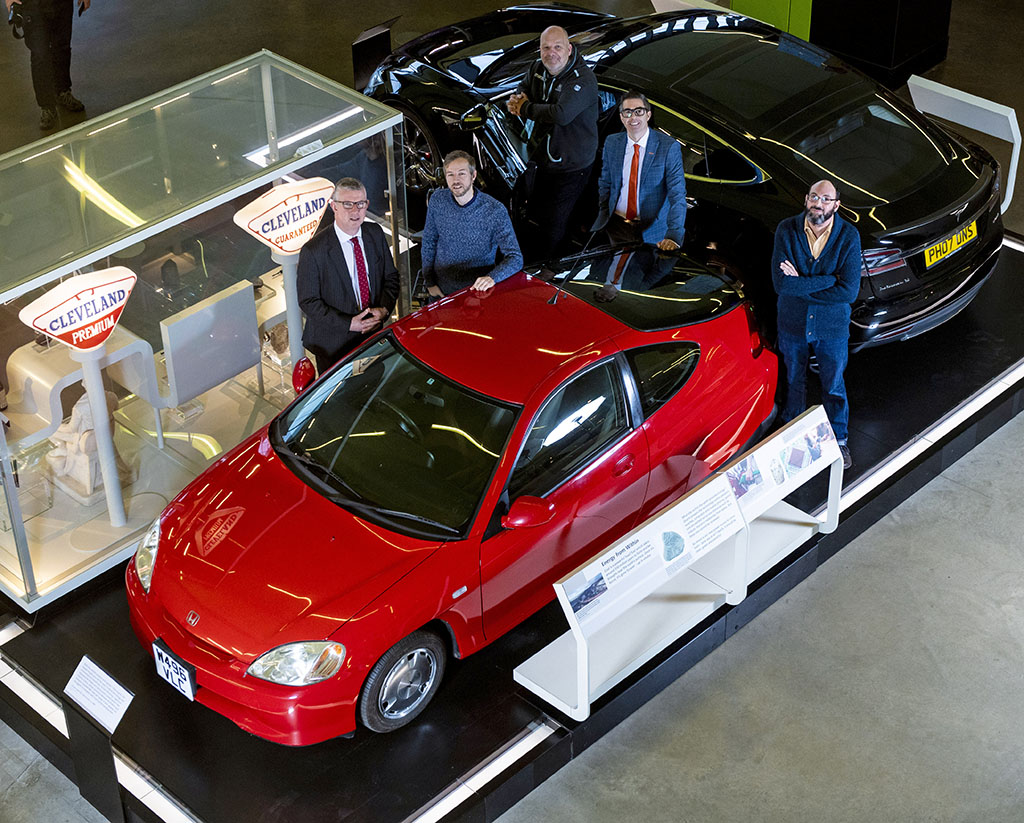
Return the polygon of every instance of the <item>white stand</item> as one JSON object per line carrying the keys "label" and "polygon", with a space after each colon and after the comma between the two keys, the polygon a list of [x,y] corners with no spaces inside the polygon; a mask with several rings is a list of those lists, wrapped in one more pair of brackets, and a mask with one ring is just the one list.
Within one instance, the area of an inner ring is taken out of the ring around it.
{"label": "white stand", "polygon": [[71,352],[71,357],[82,364],[83,372],[83,380],[92,410],[97,449],[110,523],[114,528],[126,526],[126,518],[115,454],[113,439],[102,376],[100,362],[106,356],[105,343],[94,350],[84,352],[75,350]]}
{"label": "white stand", "polygon": [[[625,536],[622,540],[555,583],[556,594],[571,629],[515,669],[513,679],[576,721],[588,718],[592,703],[726,603],[736,606],[746,597],[747,586],[818,532],[831,532],[837,527],[843,467],[841,455],[822,407],[813,408],[753,450],[731,461],[713,476]],[[823,520],[802,512],[782,499],[824,469],[831,468],[828,501]]]}
{"label": "white stand", "polygon": [[298,303],[297,288],[297,269],[299,253],[290,254],[274,251],[272,255],[272,260],[282,266],[283,285],[286,307],[286,317],[289,339],[289,350],[292,368],[304,357],[304,351],[302,345],[302,314]]}

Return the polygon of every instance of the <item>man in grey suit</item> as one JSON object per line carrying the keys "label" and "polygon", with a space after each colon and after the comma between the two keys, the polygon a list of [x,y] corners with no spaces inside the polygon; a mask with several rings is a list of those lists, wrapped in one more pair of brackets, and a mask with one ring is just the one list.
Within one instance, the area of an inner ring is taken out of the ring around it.
{"label": "man in grey suit", "polygon": [[399,290],[399,276],[382,228],[376,222],[364,223],[368,204],[365,187],[355,178],[344,178],[337,183],[330,203],[334,216],[332,227],[319,233],[303,247],[299,258],[297,278],[299,304],[306,317],[302,345],[315,356],[317,369],[321,374],[359,344],[367,335],[378,329],[394,308]]}
{"label": "man in grey suit", "polygon": [[612,243],[644,242],[654,244],[664,250],[675,250],[682,244],[686,211],[684,170],[680,146],[672,138],[649,128],[651,108],[647,98],[639,92],[626,91],[619,101],[619,114],[626,130],[609,136],[603,148],[601,172],[598,183],[599,211],[592,230],[605,229]]}

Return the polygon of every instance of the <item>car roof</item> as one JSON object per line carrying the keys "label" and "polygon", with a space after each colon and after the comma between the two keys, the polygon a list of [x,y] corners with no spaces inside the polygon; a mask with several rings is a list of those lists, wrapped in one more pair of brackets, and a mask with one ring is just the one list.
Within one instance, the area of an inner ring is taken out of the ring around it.
{"label": "car roof", "polygon": [[685,255],[663,252],[652,245],[643,244],[596,250],[584,256],[552,265],[557,278],[573,269],[564,286],[566,290],[635,330],[654,331],[674,328],[705,321],[731,310],[744,298],[735,286]]}
{"label": "car roof", "polygon": [[466,289],[405,317],[392,326],[397,340],[410,354],[434,370],[477,392],[508,402],[524,404],[537,385],[572,358],[586,358],[600,344],[628,330],[622,323],[564,292],[554,304],[549,302],[556,292],[556,287],[521,272],[482,294]]}
{"label": "car roof", "polygon": [[820,106],[824,100],[839,93],[871,94],[874,85],[822,49],[736,13],[699,12],[676,12],[628,19],[597,26],[601,38],[581,47],[590,62],[595,62],[611,77],[634,81],[640,88],[655,91],[662,102],[687,108],[697,105],[718,119],[724,116],[732,125],[764,135],[785,133],[795,126],[786,126],[792,117]]}

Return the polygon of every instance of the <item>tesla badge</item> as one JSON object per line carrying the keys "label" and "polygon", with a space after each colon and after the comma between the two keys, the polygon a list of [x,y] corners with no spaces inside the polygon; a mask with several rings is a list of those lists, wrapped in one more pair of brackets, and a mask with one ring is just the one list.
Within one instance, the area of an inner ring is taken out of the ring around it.
{"label": "tesla badge", "polygon": [[191,627],[195,627],[200,620],[200,616],[195,610],[191,610],[186,617],[187,624]]}

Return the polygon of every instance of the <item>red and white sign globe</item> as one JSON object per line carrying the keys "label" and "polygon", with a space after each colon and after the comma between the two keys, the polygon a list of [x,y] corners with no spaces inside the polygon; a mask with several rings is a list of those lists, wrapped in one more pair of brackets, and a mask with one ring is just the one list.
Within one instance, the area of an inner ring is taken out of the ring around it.
{"label": "red and white sign globe", "polygon": [[138,277],[127,267],[113,267],[105,270],[73,276],[64,281],[23,308],[19,313],[19,319],[30,327],[81,351],[90,351],[102,345],[113,331]]}
{"label": "red and white sign globe", "polygon": [[276,251],[287,254],[298,253],[306,241],[311,238],[321,218],[334,189],[334,184],[325,178],[320,177],[278,185],[235,213],[234,223]]}

